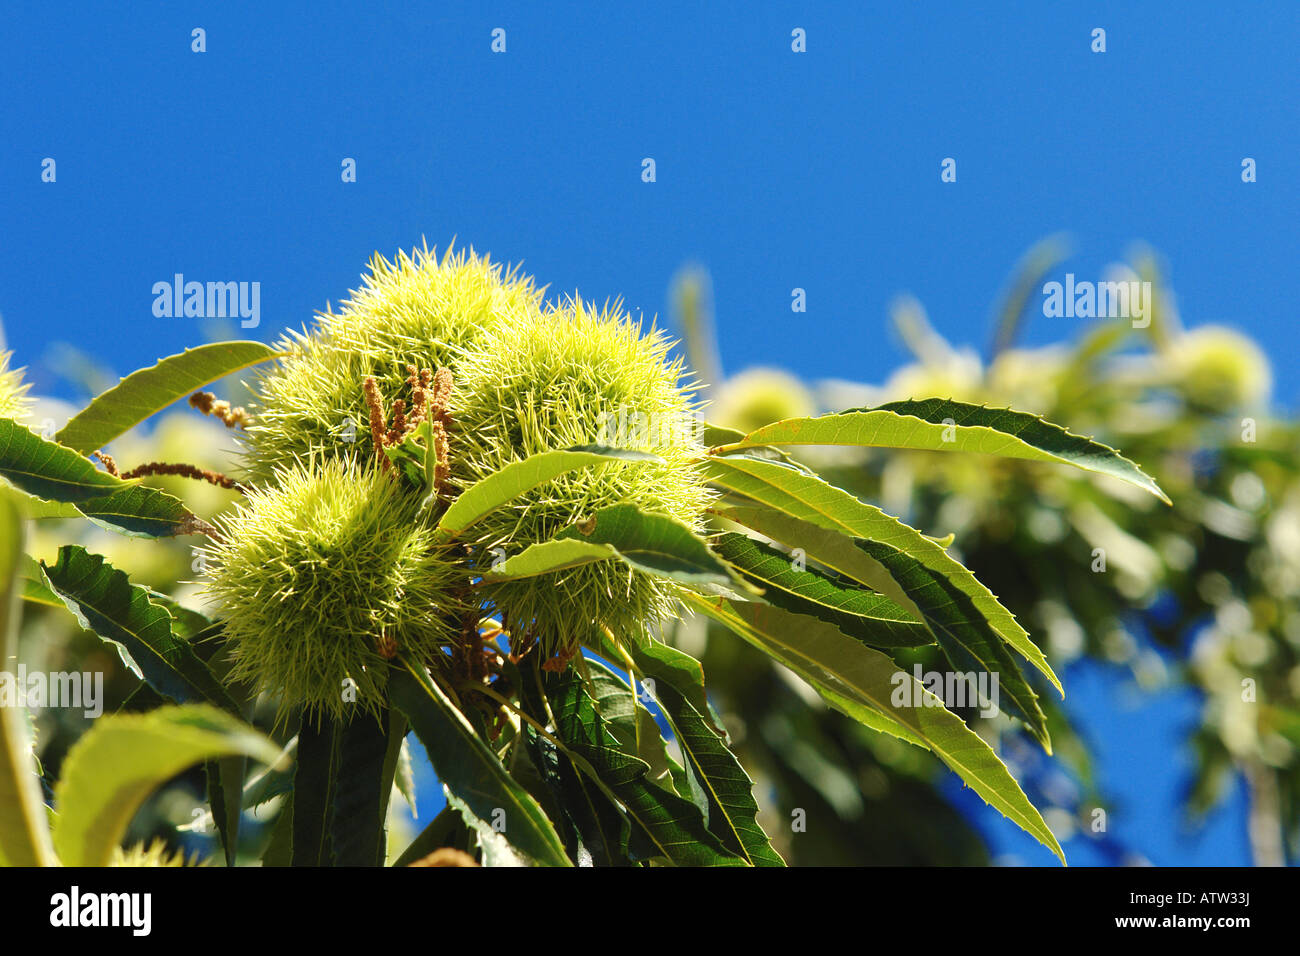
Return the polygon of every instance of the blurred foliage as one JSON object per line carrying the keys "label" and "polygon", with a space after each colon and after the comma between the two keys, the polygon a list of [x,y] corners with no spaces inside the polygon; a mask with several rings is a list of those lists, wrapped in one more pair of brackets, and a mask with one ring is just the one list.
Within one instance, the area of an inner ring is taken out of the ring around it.
{"label": "blurred foliage", "polygon": [[[151,539],[127,537],[78,519],[38,519],[29,524],[27,552],[53,564],[60,546],[73,541],[106,558],[113,566],[197,612],[204,606],[200,594],[204,567],[191,539],[178,537]],[[107,714],[143,709],[146,702],[135,694],[141,681],[98,635],[83,628],[65,607],[29,602],[24,609],[19,637],[20,657],[32,671],[103,673],[103,712]],[[185,462],[225,473],[237,462],[238,447],[232,433],[217,421],[188,410],[161,413],[149,425],[120,436],[106,448],[123,471],[149,461]],[[128,835],[131,844],[147,844],[149,855],[183,854],[207,857],[216,852],[215,829],[194,811],[206,806],[206,782],[202,766],[187,771],[151,797],[133,822]],[[34,717],[36,745],[46,799],[50,800],[68,750],[95,723],[78,708],[41,708]],[[182,477],[154,476],[152,485],[185,500],[206,515],[221,514],[239,498],[235,492]],[[51,431],[64,422],[73,408],[55,400],[35,397],[24,421],[36,425],[46,421]],[[89,391],[113,376],[103,371],[91,382],[83,374],[89,359],[59,367],[74,385]],[[223,394],[241,402],[246,393],[242,383],[231,378],[215,386]],[[54,350],[54,355],[67,358],[77,354],[70,345]],[[247,827],[250,843],[259,838],[257,825]]]}
{"label": "blurred foliage", "polygon": [[[1186,330],[1154,256],[1142,250],[1104,279],[1151,281],[1155,296],[1150,325],[1139,330],[1123,319],[1098,320],[1071,341],[1035,348],[1015,346],[1024,321],[1041,305],[1039,290],[1066,252],[1054,238],[1032,249],[1017,269],[997,310],[988,354],[946,342],[930,325],[919,301],[902,297],[892,307],[893,326],[913,358],[882,384],[803,381],[779,369],[750,369],[725,379],[718,368],[707,274],[696,268],[681,275],[673,296],[693,362],[712,371],[710,422],[745,431],[774,420],[907,398],[945,397],[1033,412],[1116,447],[1154,476],[1175,503],[1170,508],[1111,479],[1001,458],[863,449],[806,449],[800,456],[832,481],[936,537],[954,534],[951,551],[1014,612],[1057,669],[1085,657],[1125,670],[1143,690],[1189,685],[1202,695],[1200,719],[1187,740],[1197,762],[1186,796],[1188,813],[1198,818],[1216,806],[1239,778],[1249,786],[1251,843],[1257,863],[1281,863],[1300,849],[1300,424],[1272,407],[1269,359],[1248,336],[1214,324]],[[989,861],[985,843],[950,799],[947,772],[929,754],[868,730],[829,708],[800,680],[713,624],[695,617],[665,636],[701,661],[737,753],[754,778],[775,848],[792,864],[977,864]],[[963,714],[999,751],[1062,840],[1081,832],[1118,863],[1134,859],[1129,847],[1093,827],[1093,810],[1109,801],[1091,766],[1088,742],[1072,727],[1069,703],[1043,692],[1057,759],[1045,759],[1010,720]],[[132,576],[193,606],[203,570],[188,542],[127,539],[77,521],[34,521],[30,553],[51,561],[58,545],[76,539]],[[24,659],[35,669],[104,671],[106,713],[121,708],[138,682],[95,635],[81,629],[66,609],[28,605],[21,637]],[[236,451],[227,429],[194,413],[177,411],[119,439],[109,449],[123,468],[158,459],[229,471]],[[172,848],[212,853],[210,838],[182,830],[205,800],[202,770],[188,772],[155,796],[130,831],[134,842],[164,837]],[[77,710],[48,709],[38,717],[37,748],[46,782],[57,779],[63,755],[89,723]],[[211,516],[230,506],[231,492],[166,476],[156,483]],[[245,837],[254,853],[269,834],[251,825]],[[38,401],[28,419],[59,414]],[[230,381],[218,390],[238,403],[239,385]],[[789,823],[801,810],[807,816],[803,832]]]}
{"label": "blurred foliage", "polygon": [[[997,310],[989,353],[950,344],[934,330],[916,299],[900,297],[891,308],[894,327],[913,359],[879,386],[839,381],[806,384],[777,369],[748,369],[711,387],[711,424],[745,431],[779,418],[907,399],[942,397],[1033,412],[1117,448],[1155,477],[1174,502],[1172,508],[1112,480],[1008,459],[929,452],[881,453],[873,449],[808,449],[801,457],[832,481],[935,537],[955,535],[951,550],[1021,621],[1058,670],[1083,656],[1125,669],[1144,691],[1185,684],[1201,693],[1201,716],[1188,741],[1196,760],[1185,807],[1195,820],[1217,805],[1240,776],[1249,783],[1251,845],[1257,864],[1278,864],[1297,855],[1300,836],[1300,426],[1272,408],[1269,358],[1248,336],[1217,324],[1185,329],[1154,254],[1141,249],[1102,280],[1151,282],[1150,324],[1124,318],[1096,319],[1072,340],[1044,347],[1014,347],[1022,326],[1043,305],[1040,290],[1066,256],[1065,242],[1054,237],[1035,246],[1019,265]],[[746,731],[737,747],[784,813],[816,806],[808,832],[781,849],[792,862],[962,863],[980,860],[983,846],[938,796],[938,765],[929,756],[867,733],[827,708],[812,710],[807,689],[717,629],[700,625],[679,629],[676,639],[703,661],[721,710]],[[1107,804],[1092,770],[1087,743],[1071,726],[1069,707],[1050,691],[1042,695],[1059,761],[1036,756],[1010,721],[968,715],[975,729],[998,746],[1031,798],[1054,808],[1044,815],[1063,840],[1082,832],[1117,863],[1132,859],[1131,850],[1094,826],[1094,809]],[[699,341],[713,319],[687,307],[709,302],[704,274],[696,270],[681,274],[673,299],[688,343]]]}

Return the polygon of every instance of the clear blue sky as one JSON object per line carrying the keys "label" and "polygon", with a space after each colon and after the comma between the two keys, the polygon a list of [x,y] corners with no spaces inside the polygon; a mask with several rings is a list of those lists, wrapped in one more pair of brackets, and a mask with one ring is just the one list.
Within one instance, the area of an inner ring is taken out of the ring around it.
{"label": "clear blue sky", "polygon": [[[524,266],[553,288],[663,314],[668,277],[687,259],[712,270],[726,368],[777,362],[809,376],[881,379],[902,357],[884,328],[885,304],[904,289],[920,296],[945,335],[983,346],[991,302],[1027,245],[1058,230],[1074,236],[1073,272],[1091,277],[1141,239],[1166,257],[1186,322],[1230,322],[1258,337],[1274,358],[1281,400],[1296,408],[1294,263],[1300,226],[1296,68],[1300,3],[759,4],[546,5],[221,4],[40,5],[9,9],[0,39],[0,243],[0,307],[9,343],[43,390],[71,394],[49,366],[50,344],[68,339],[120,374],[201,340],[196,320],[154,318],[152,285],[179,272],[195,280],[260,281],[262,326],[250,333],[266,340],[346,295],[371,253],[451,238]],[[1161,843],[1156,862],[1244,862],[1241,826],[1192,844]],[[1072,319],[1035,319],[1028,338],[1041,342],[1073,333]],[[1112,778],[1175,771],[1159,759],[1134,767],[1107,760]],[[790,313],[790,290],[807,289],[808,313]],[[942,158],[957,159],[958,182],[940,183]],[[1107,30],[1107,53],[1089,51],[1093,27]],[[1257,160],[1258,183],[1240,181],[1242,158]],[[1165,802],[1168,780],[1131,798]],[[205,28],[207,53],[191,52],[192,28]],[[791,52],[793,28],[807,30],[807,53]],[[656,159],[657,182],[641,182],[642,158]],[[340,181],[343,158],[357,160],[357,182]],[[489,50],[494,27],[506,29],[506,53]],[[44,157],[56,159],[57,182],[40,181]],[[1159,711],[1165,722],[1188,719],[1185,706]],[[1106,708],[1104,683],[1085,702]]]}

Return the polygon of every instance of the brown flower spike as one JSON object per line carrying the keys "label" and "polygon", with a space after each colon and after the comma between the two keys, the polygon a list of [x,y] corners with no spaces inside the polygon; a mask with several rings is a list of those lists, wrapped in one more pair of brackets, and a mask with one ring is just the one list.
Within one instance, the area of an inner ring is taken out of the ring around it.
{"label": "brown flower spike", "polygon": [[189,404],[206,415],[210,415],[217,418],[229,428],[245,427],[252,418],[243,407],[232,407],[229,402],[218,399],[213,393],[202,391],[197,391],[188,398]]}

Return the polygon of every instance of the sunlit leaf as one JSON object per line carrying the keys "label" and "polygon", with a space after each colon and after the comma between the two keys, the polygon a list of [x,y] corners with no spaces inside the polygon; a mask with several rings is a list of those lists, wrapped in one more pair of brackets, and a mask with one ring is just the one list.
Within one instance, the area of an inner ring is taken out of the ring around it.
{"label": "sunlit leaf", "polygon": [[280,353],[262,343],[250,340],[213,343],[197,347],[163,359],[153,366],[132,373],[95,398],[60,430],[56,437],[59,443],[76,451],[87,453],[103,447],[115,438],[169,405],[208,384],[229,374],[276,357]]}
{"label": "sunlit leaf", "polygon": [[[0,866],[44,866],[53,863],[53,851],[24,708],[0,705]],[[9,494],[0,490],[0,674],[15,666],[17,654],[18,591],[20,586],[18,573],[23,554],[23,529],[19,513]]]}
{"label": "sunlit leaf", "polygon": [[796,568],[790,556],[740,533],[728,533],[719,536],[713,544],[717,553],[749,578],[763,587],[764,600],[793,612],[809,614],[833,624],[846,634],[877,648],[915,647],[933,643],[934,639],[924,623],[895,602],[872,590],[815,570]]}
{"label": "sunlit leaf", "polygon": [[770,839],[757,822],[758,806],[753,796],[753,783],[721,736],[713,731],[704,718],[670,682],[662,681],[655,684],[657,699],[671,723],[684,756],[688,775],[705,795],[709,811],[708,827],[731,849],[740,851],[756,866],[783,866],[784,862],[771,846]]}
{"label": "sunlit leaf", "polygon": [[544,452],[510,464],[465,489],[439,520],[438,530],[445,538],[458,536],[491,512],[535,487],[562,474],[580,469],[632,463],[663,462],[657,456],[637,451],[599,446],[584,446],[570,449]]}
{"label": "sunlit leaf", "polygon": [[92,462],[66,447],[43,439],[28,429],[8,419],[0,419],[0,475],[26,493],[51,502],[75,505],[81,514],[112,530],[134,535],[154,537],[194,533],[204,527],[178,499],[159,490],[124,481],[96,468]]}
{"label": "sunlit leaf", "polygon": [[167,707],[144,714],[117,714],[101,717],[72,747],[63,763],[55,798],[58,815],[52,836],[60,859],[67,866],[107,866],[137,810],[154,790],[186,768],[207,759],[240,754],[265,762],[275,762],[280,751],[270,740],[233,717],[206,705],[190,705],[182,707]]}
{"label": "sunlit leaf", "polygon": [[683,597],[688,606],[705,613],[806,680],[835,708],[875,729],[885,729],[875,715],[902,730],[901,736],[928,747],[987,802],[1044,844],[1065,862],[1058,842],[995,752],[934,696],[886,656],[846,636],[822,621],[765,604],[706,597],[688,593]]}
{"label": "sunlit leaf", "polygon": [[566,748],[582,760],[586,766],[623,804],[629,817],[649,835],[658,854],[679,865],[743,865],[748,861],[727,849],[708,829],[698,807],[687,799],[648,780],[649,764],[625,752],[599,713],[580,676],[570,669],[564,674],[545,674],[546,691],[556,723],[556,735]]}
{"label": "sunlit leaf", "polygon": [[640,571],[688,584],[736,585],[736,579],[728,567],[710,551],[705,541],[685,525],[669,517],[644,513],[633,505],[617,505],[599,511],[586,520],[563,530],[550,541],[534,544],[485,573],[484,580],[491,581],[528,577],[602,560],[617,559]]}
{"label": "sunlit leaf", "polygon": [[851,445],[975,453],[1071,465],[1134,484],[1169,504],[1166,494],[1139,467],[1108,446],[1070,432],[1035,415],[1008,409],[1000,409],[937,398],[891,402],[874,408],[854,409],[813,418],[790,419],[761,427],[740,440],[713,449],[716,455],[764,445]]}
{"label": "sunlit leaf", "polygon": [[[1062,686],[1043,654],[1014,617],[974,575],[935,541],[878,509],[812,475],[786,465],[743,457],[712,458],[705,466],[709,479],[720,487],[766,505],[767,509],[726,509],[723,513],[772,538],[802,549],[820,563],[852,579],[881,591],[886,586],[873,571],[875,563],[863,560],[863,552],[850,539],[858,538],[878,542],[910,556],[944,577],[966,597],[1000,637],[1045,676],[1060,693]],[[910,603],[900,588],[882,592],[905,607]],[[783,516],[799,520],[799,525],[782,520]]]}

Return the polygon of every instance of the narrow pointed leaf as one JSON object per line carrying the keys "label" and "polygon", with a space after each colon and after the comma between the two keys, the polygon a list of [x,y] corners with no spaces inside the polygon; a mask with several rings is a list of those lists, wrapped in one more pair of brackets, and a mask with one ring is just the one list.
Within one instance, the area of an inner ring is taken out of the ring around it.
{"label": "narrow pointed leaf", "polygon": [[836,626],[845,633],[876,648],[917,647],[933,643],[934,639],[924,623],[897,603],[872,590],[814,570],[795,568],[789,555],[739,533],[728,533],[719,536],[714,543],[715,551],[745,575],[763,587],[766,601],[796,613],[810,614]]}
{"label": "narrow pointed leaf", "polygon": [[207,794],[210,812],[205,820],[214,823],[217,829],[227,866],[235,866],[238,848],[238,840],[242,809],[241,802],[246,761],[242,755],[209,760],[204,763]]}
{"label": "narrow pointed leaf", "polygon": [[[609,793],[575,766],[573,759],[552,741],[539,733],[531,723],[524,722],[521,727],[529,758],[558,808],[558,819],[570,856],[581,865],[604,866],[627,866],[633,863],[631,846],[633,825]],[[550,720],[538,672],[513,670],[508,672],[520,689],[520,702],[523,712],[544,727]],[[649,837],[638,831],[638,844],[650,844]]]}
{"label": "narrow pointed leaf", "polygon": [[1033,414],[954,401],[949,399],[934,398],[891,402],[874,408],[862,408],[811,418],[788,419],[759,428],[740,440],[713,449],[716,455],[764,445],[852,445],[976,453],[1070,465],[1137,485],[1168,504],[1169,499],[1150,476],[1111,447],[1072,433]]}
{"label": "narrow pointed leaf", "polygon": [[657,723],[652,715],[633,692],[628,681],[594,659],[589,659],[587,663],[591,690],[599,712],[609,730],[619,742],[624,751],[639,758],[649,766],[648,780],[667,789],[674,790],[673,778],[684,770],[668,752]]}
{"label": "narrow pointed leaf", "polygon": [[1051,748],[1046,719],[1036,695],[1025,680],[1001,639],[967,597],[947,578],[904,552],[878,542],[861,541],[857,544],[908,597],[908,607],[919,611],[950,663],[959,673],[983,672],[997,676],[998,683],[992,695],[1002,710],[1021,719],[1050,754]]}
{"label": "narrow pointed leaf", "polygon": [[[673,646],[655,640],[629,648],[635,666],[640,675],[659,681],[666,681],[672,684],[704,718],[714,732],[725,737],[726,730],[716,718],[709,702],[705,688],[703,668],[699,661]],[[611,655],[611,659],[617,659],[617,655]]]}
{"label": "narrow pointed leaf", "polygon": [[992,749],[939,700],[883,654],[849,638],[824,622],[768,605],[686,594],[683,599],[690,606],[712,617],[807,681],[835,708],[873,728],[879,726],[869,715],[880,714],[929,748],[987,802],[1031,834],[1065,862],[1060,846],[1036,809]]}
{"label": "narrow pointed leaf", "polygon": [[726,564],[710,551],[706,541],[674,518],[642,512],[633,505],[618,505],[597,511],[586,523],[572,525],[556,535],[556,540],[567,539],[605,545],[616,550],[619,557],[634,568],[684,583],[734,585],[738,580]]}
{"label": "narrow pointed leaf", "polygon": [[559,821],[565,832],[566,846],[571,846],[570,853],[582,865],[586,864],[584,853],[592,866],[626,866],[632,863],[629,851],[631,824],[613,800],[595,783],[580,772],[563,752],[529,725],[524,728],[530,758],[559,808]]}
{"label": "narrow pointed leaf", "polygon": [[158,489],[139,485],[126,485],[110,495],[79,502],[75,507],[87,518],[108,530],[134,537],[166,537],[198,533],[206,526],[188,510],[180,500]]}
{"label": "narrow pointed leaf", "polygon": [[471,725],[437,685],[419,667],[406,662],[391,672],[388,687],[391,704],[404,714],[426,750],[440,781],[477,820],[492,821],[497,811],[504,811],[506,826],[504,836],[514,850],[530,862],[542,865],[571,866],[559,837],[534,798],[510,778],[498,758],[474,732]]}
{"label": "narrow pointed leaf", "polygon": [[267,868],[288,867],[292,865],[292,854],[294,819],[294,795],[291,790],[283,801],[271,827],[270,835],[261,856],[262,866]]}
{"label": "narrow pointed leaf", "polygon": [[508,465],[464,490],[442,516],[438,524],[438,532],[445,537],[457,537],[488,514],[542,483],[572,471],[617,463],[663,462],[658,456],[638,451],[597,446],[581,446],[575,448],[541,453]]}
{"label": "narrow pointed leaf", "polygon": [[47,587],[57,594],[83,625],[104,640],[124,648],[139,669],[140,674],[156,691],[180,703],[206,701],[238,716],[239,707],[188,642],[173,633],[171,616],[166,609],[151,602],[145,589],[132,584],[126,574],[113,568],[101,556],[90,554],[79,546],[67,545],[60,549],[55,566],[41,565]]}
{"label": "narrow pointed leaf", "polygon": [[339,728],[338,779],[333,790],[329,816],[334,866],[382,866],[385,854],[386,812],[387,800],[392,788],[392,777],[386,773],[390,748],[388,717],[386,712],[381,719],[365,714],[357,714]]}
{"label": "narrow pointed leaf", "polygon": [[618,505],[597,511],[587,522],[566,527],[550,541],[534,544],[484,574],[484,581],[508,580],[534,576],[602,560],[617,559],[638,570],[686,584],[736,586],[738,581],[726,564],[710,551],[706,542],[683,524],[669,517],[644,513],[632,505]]}
{"label": "narrow pointed leaf", "polygon": [[618,557],[617,550],[607,545],[569,539],[553,540],[530,545],[518,554],[508,558],[484,573],[483,580],[489,582],[523,579],[572,568],[599,561],[612,560]]}
{"label": "narrow pointed leaf", "polygon": [[194,533],[203,526],[178,499],[159,490],[124,481],[96,468],[92,462],[65,446],[45,440],[25,427],[7,419],[0,419],[0,475],[26,493],[47,501],[75,505],[81,514],[111,529],[141,536],[163,536]]}
{"label": "narrow pointed leaf", "polygon": [[[733,509],[742,512],[737,516],[768,537],[805,543],[807,556],[826,563],[890,597],[883,599],[910,620],[918,622],[926,636],[922,644],[937,641],[954,669],[964,673],[982,671],[998,675],[996,702],[1006,712],[1021,719],[1050,754],[1051,747],[1044,715],[1035,695],[1008,652],[1003,640],[965,594],[945,575],[908,554],[882,542],[831,537],[835,534],[782,514],[756,509]],[[822,613],[816,605],[800,606],[798,601],[783,600],[781,590],[768,590],[765,599],[792,612],[810,614],[836,626],[846,634],[887,651],[888,647],[852,629],[857,622],[840,614]],[[726,547],[748,553],[750,545],[732,543]]]}
{"label": "narrow pointed leaf", "polygon": [[73,503],[106,496],[126,486],[125,482],[95,467],[93,463],[67,447],[44,439],[26,427],[8,419],[0,419],[0,473],[21,490],[46,500]]}
{"label": "narrow pointed leaf", "polygon": [[293,811],[289,863],[295,867],[327,867],[333,865],[335,859],[332,839],[331,810],[335,802],[334,792],[340,781],[340,736],[338,723],[327,714],[304,719],[298,735],[293,791]]}
{"label": "narrow pointed leaf", "polygon": [[686,761],[686,770],[706,795],[710,810],[708,823],[710,831],[719,836],[729,848],[738,849],[755,866],[783,866],[784,862],[757,821],[758,806],[753,796],[753,782],[722,738],[710,728],[701,714],[668,682],[656,682],[656,696],[671,724]]}
{"label": "narrow pointed leaf", "polygon": [[689,800],[648,780],[649,765],[624,751],[602,717],[579,676],[571,669],[564,674],[546,674],[546,691],[556,722],[556,735],[569,751],[575,753],[624,806],[630,818],[650,836],[658,854],[678,865],[745,865],[745,858],[728,850],[708,829],[699,808]]}
{"label": "narrow pointed leaf", "polygon": [[210,383],[232,373],[276,357],[279,353],[263,343],[249,340],[214,343],[187,350],[163,359],[153,366],[133,372],[114,386],[93,399],[88,406],[70,420],[56,436],[58,442],[76,451],[87,453],[103,447],[115,438],[169,405]]}
{"label": "narrow pointed leaf", "polygon": [[[766,531],[758,525],[786,515],[826,531],[882,543],[905,553],[946,578],[967,597],[998,635],[1039,671],[1063,694],[1061,685],[1042,652],[1011,614],[969,570],[947,553],[942,545],[875,507],[811,474],[779,463],[742,457],[709,459],[704,466],[710,481],[726,489],[757,501],[781,515],[764,514],[764,509],[727,509],[726,514],[770,537],[804,549],[808,555],[842,552],[846,563],[862,552],[851,543],[831,535],[811,533],[805,526],[784,534]],[[818,557],[819,562],[869,586],[874,585],[840,564]],[[886,595],[907,608],[905,596],[896,591]]]}

